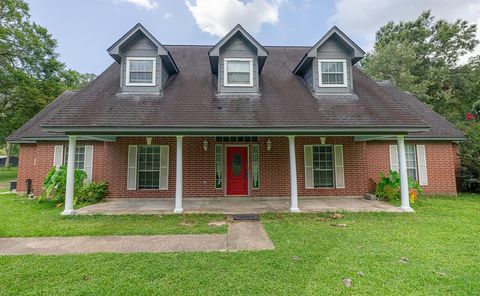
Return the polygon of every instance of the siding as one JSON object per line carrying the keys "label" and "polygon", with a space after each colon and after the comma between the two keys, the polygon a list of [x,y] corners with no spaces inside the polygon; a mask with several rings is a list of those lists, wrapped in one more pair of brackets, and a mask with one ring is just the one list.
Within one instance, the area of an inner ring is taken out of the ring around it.
{"label": "siding", "polygon": [[[254,93],[258,92],[258,61],[256,49],[251,46],[247,40],[243,37],[238,35],[234,37],[220,49],[219,63],[218,76],[218,91],[221,93]],[[224,87],[224,58],[253,58],[253,87]]]}
{"label": "siding", "polygon": [[[122,59],[121,74],[121,86],[123,92],[143,92],[156,93],[161,92],[164,79],[163,78],[163,68],[161,59],[158,55],[157,47],[149,40],[144,35],[131,44],[130,46],[121,52]],[[156,57],[156,86],[126,86],[126,57]]]}
{"label": "siding", "polygon": [[[351,62],[352,54],[345,48],[332,38],[328,40],[317,49],[317,57],[313,60],[311,65],[306,69],[303,75],[303,78],[314,93],[320,94],[337,93],[353,93],[352,72],[352,66]],[[318,59],[342,59],[346,60],[347,76],[347,87],[319,87]]]}

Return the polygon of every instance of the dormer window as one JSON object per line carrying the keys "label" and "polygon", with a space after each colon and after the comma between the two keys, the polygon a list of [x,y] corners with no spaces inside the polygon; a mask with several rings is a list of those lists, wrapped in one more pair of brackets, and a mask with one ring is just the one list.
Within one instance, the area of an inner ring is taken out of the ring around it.
{"label": "dormer window", "polygon": [[136,57],[127,57],[126,72],[126,86],[155,86],[155,82],[156,64],[156,58]]}
{"label": "dormer window", "polygon": [[244,86],[249,87],[253,86],[253,59],[245,58],[224,58],[225,67],[224,84],[226,86]]}
{"label": "dormer window", "polygon": [[318,60],[319,78],[319,87],[347,87],[347,73],[346,60],[321,59]]}

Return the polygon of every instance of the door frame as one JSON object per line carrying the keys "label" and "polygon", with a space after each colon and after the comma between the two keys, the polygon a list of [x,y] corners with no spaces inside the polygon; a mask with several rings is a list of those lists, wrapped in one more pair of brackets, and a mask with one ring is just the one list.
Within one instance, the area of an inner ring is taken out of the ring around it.
{"label": "door frame", "polygon": [[[227,197],[246,197],[250,196],[251,191],[250,180],[251,176],[250,171],[250,145],[248,144],[225,144],[225,150],[224,155],[225,163],[224,167],[225,173],[225,181],[224,196]],[[227,193],[228,181],[228,160],[227,162],[228,156],[228,148],[231,147],[246,147],[247,149],[247,173],[248,171],[247,178],[247,194],[245,195],[228,195]]]}

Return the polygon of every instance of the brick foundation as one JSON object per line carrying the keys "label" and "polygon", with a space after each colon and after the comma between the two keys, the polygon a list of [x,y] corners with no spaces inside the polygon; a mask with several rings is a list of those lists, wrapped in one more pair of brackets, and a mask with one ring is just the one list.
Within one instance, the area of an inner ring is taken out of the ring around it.
{"label": "brick foundation", "polygon": [[[344,153],[345,189],[305,189],[304,145],[320,144],[320,137],[296,137],[296,149],[298,190],[299,196],[350,196],[361,195],[374,189],[374,181],[378,181],[379,172],[388,172],[390,166],[389,159],[389,145],[395,142],[355,142],[352,137],[327,137],[326,144],[342,144]],[[127,177],[128,145],[146,145],[146,138],[126,138],[118,138],[116,142],[86,142],[78,141],[77,145],[94,145],[93,174],[93,181],[109,181],[110,197],[174,197],[175,193],[176,141],[174,137],[153,138],[152,144],[169,145],[169,178],[167,190],[126,190]],[[215,137],[184,137],[183,169],[184,175],[183,183],[184,197],[225,197],[225,179],[221,189],[215,189]],[[267,137],[259,137],[260,177],[260,189],[249,189],[249,195],[253,197],[288,197],[290,193],[290,184],[288,139],[284,137],[271,137],[272,149],[267,151]],[[457,147],[450,142],[424,141],[420,142],[406,142],[413,144],[424,144],[426,149],[428,181],[429,185],[424,187],[425,193],[456,194],[455,171],[457,164]],[[53,165],[53,151],[55,145],[67,145],[67,142],[51,142],[41,141],[36,144],[21,144],[19,158],[18,191],[25,192],[25,179],[32,178],[34,195],[39,195],[42,190],[42,181]],[[249,147],[250,163],[252,158],[251,143],[235,143],[236,145],[243,144]],[[208,140],[208,151],[203,150],[203,140]],[[224,158],[226,146],[230,143],[222,143]]]}

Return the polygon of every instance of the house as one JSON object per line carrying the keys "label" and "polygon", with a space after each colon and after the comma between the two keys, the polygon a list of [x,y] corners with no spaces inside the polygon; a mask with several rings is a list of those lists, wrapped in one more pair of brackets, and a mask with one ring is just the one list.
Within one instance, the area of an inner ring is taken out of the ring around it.
{"label": "house", "polygon": [[44,177],[51,168],[67,163],[68,155],[75,155],[75,162],[68,162],[68,170],[65,214],[73,213],[73,167],[85,170],[90,181],[108,181],[111,198],[163,197],[175,199],[175,213],[182,213],[182,198],[243,196],[250,197],[282,197],[290,199],[292,212],[299,211],[299,197],[346,196],[359,196],[372,191],[380,172],[400,171],[401,180],[402,210],[409,211],[407,176],[418,181],[426,193],[456,194],[455,171],[457,163],[457,141],[464,140],[464,135],[412,95],[401,91],[390,83],[373,81],[354,65],[366,54],[337,27],[333,27],[313,47],[291,46],[263,46],[238,24],[214,46],[180,45],[164,46],[141,25],[137,24],[107,50],[114,63],[86,87],[78,92],[65,92],[7,139],[9,143],[20,143],[19,164],[19,191],[25,191],[23,180],[31,178],[34,194],[40,194]]}

